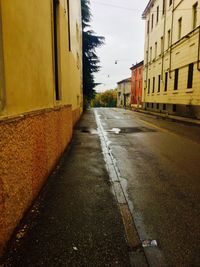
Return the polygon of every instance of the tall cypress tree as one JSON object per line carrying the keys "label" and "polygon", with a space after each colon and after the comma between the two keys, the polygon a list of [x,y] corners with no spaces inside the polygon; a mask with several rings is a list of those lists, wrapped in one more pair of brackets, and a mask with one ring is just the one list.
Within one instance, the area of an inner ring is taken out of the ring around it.
{"label": "tall cypress tree", "polygon": [[91,20],[90,1],[91,0],[81,0],[82,12],[82,19],[83,41],[83,92],[85,103],[90,101],[95,95],[95,91],[94,89],[97,84],[95,83],[94,78],[94,73],[98,72],[100,68],[99,62],[100,62],[98,57],[96,53],[96,48],[101,46],[104,42],[104,37],[100,36],[97,36],[93,30],[91,30],[91,26],[90,24]]}

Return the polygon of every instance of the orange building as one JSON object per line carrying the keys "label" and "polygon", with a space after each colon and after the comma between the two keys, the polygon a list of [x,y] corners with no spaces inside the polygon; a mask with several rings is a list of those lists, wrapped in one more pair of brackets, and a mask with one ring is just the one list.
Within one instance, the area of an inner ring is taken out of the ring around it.
{"label": "orange building", "polygon": [[143,75],[143,61],[142,61],[134,65],[130,68],[132,72],[131,79],[131,97],[130,99],[132,107],[134,105],[141,106],[142,104],[142,93]]}

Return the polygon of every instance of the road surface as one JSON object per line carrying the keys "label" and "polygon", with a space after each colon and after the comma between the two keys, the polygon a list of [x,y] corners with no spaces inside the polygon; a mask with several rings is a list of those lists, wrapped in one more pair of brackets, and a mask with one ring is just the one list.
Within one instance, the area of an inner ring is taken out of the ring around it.
{"label": "road surface", "polygon": [[167,266],[183,267],[194,266],[200,266],[200,127],[187,125],[169,121],[127,110],[119,109],[106,109],[100,108],[95,110],[96,115],[108,141],[109,147],[116,162],[122,184],[141,240],[157,240],[159,251],[155,249],[150,252],[146,251],[147,257],[151,265],[156,265],[156,256],[161,257]]}

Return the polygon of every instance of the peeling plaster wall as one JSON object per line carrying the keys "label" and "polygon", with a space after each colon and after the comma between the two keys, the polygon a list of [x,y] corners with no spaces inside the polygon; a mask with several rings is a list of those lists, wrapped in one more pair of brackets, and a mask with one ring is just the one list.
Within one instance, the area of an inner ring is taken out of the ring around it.
{"label": "peeling plaster wall", "polygon": [[64,151],[66,147],[69,143],[72,136],[73,120],[73,113],[70,106],[61,106],[63,107],[40,111],[41,112],[27,114],[22,117],[18,117],[0,122],[0,216],[0,254],[2,253],[7,241],[9,240],[14,230],[31,204],[33,200],[39,192],[48,176],[51,172],[60,156]]}

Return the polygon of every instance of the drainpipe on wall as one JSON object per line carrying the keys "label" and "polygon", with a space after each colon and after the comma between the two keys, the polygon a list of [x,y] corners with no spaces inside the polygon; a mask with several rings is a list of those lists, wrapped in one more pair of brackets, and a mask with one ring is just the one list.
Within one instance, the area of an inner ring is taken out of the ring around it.
{"label": "drainpipe on wall", "polygon": [[[177,7],[178,7],[177,5],[175,9],[175,4],[173,0],[172,14],[171,29],[171,33],[170,48],[170,52],[169,67],[169,76],[171,80],[171,73],[172,57],[172,48],[173,36],[173,32],[174,16],[174,12]],[[182,1],[179,3],[180,4]]]}
{"label": "drainpipe on wall", "polygon": [[200,71],[200,25],[198,30],[199,30],[198,46],[198,53],[197,66],[197,70]]}
{"label": "drainpipe on wall", "polygon": [[0,113],[5,107],[6,98],[5,85],[5,81],[4,64],[4,58],[3,45],[2,28],[2,22],[1,1],[0,3]]}
{"label": "drainpipe on wall", "polygon": [[[144,98],[144,103],[146,102],[145,100],[147,87],[148,85],[148,71],[149,63],[148,65],[149,55],[149,49],[150,35],[150,23],[149,24],[148,38],[147,41],[147,55],[146,70],[146,80],[145,89],[144,96],[143,100]],[[149,19],[151,16],[150,11],[149,13]],[[145,57],[146,55],[146,50],[145,52]],[[148,20],[150,21],[150,19]]]}
{"label": "drainpipe on wall", "polygon": [[162,59],[161,74],[161,79],[163,82],[164,72],[163,74],[164,68],[164,54],[165,40],[166,23],[166,11],[167,13],[166,9],[167,11],[166,6],[166,2],[165,0],[165,4],[164,11],[165,9],[164,16],[164,21],[163,36],[163,46],[162,50],[163,49],[162,55]]}

